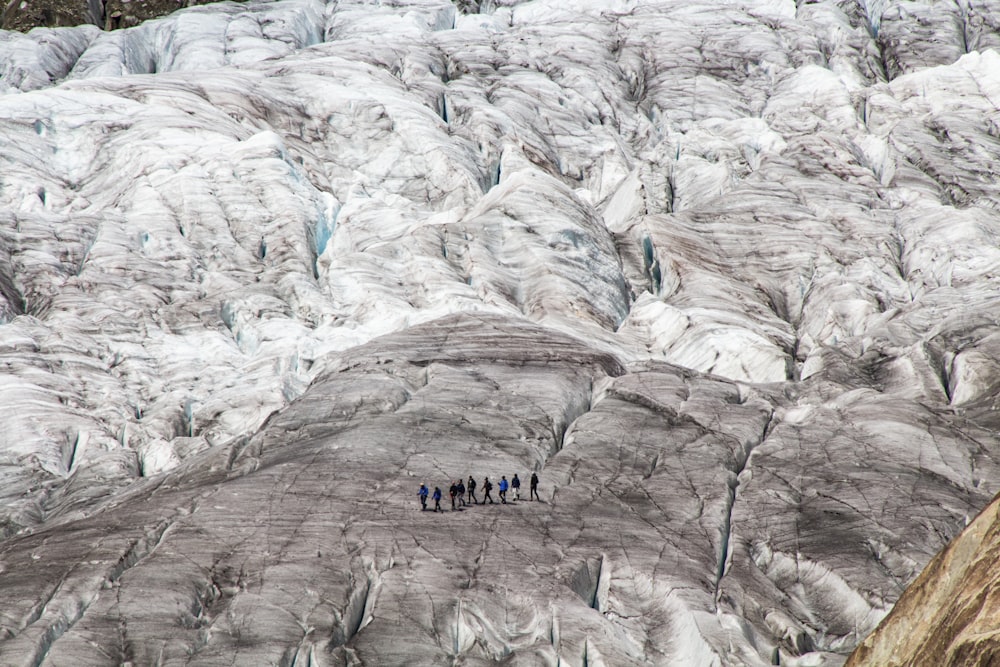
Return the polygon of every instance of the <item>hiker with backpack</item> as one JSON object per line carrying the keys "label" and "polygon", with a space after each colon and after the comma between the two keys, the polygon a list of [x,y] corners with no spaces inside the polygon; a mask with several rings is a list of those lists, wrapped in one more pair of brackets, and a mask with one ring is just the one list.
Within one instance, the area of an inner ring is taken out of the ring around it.
{"label": "hiker with backpack", "polygon": [[478,500],[477,500],[475,495],[476,483],[471,474],[468,480],[468,484],[467,486],[469,499],[471,500],[476,504],[478,504]]}

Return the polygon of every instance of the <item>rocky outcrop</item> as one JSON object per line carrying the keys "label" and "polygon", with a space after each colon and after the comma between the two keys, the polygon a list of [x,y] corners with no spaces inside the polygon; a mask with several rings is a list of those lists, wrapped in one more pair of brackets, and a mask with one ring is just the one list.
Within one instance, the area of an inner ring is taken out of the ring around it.
{"label": "rocky outcrop", "polygon": [[112,30],[136,26],[145,21],[164,16],[183,8],[210,3],[211,0],[87,0],[32,0],[28,2],[10,0],[4,8],[0,22],[0,29],[25,32],[39,27],[50,28],[93,24],[105,30]]}
{"label": "rocky outcrop", "polygon": [[60,0],[33,2],[20,2],[16,0],[11,0],[5,4],[0,20],[0,29],[7,30],[16,30],[25,32],[36,27],[52,27],[75,26],[90,23],[96,23],[100,17],[92,14],[88,3],[77,0],[66,2]]}
{"label": "rocky outcrop", "polygon": [[1000,612],[1000,604],[996,597],[996,564],[1000,558],[1000,502],[995,499],[943,552],[936,556],[904,593],[888,617],[855,650],[847,662],[847,667],[921,665],[947,665],[957,667],[993,664],[1000,656],[1000,633],[996,620]]}

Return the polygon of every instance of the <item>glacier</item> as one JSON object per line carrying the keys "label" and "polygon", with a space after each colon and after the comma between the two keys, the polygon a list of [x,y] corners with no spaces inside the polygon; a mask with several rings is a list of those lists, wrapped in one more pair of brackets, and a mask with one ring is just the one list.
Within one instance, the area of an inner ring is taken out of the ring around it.
{"label": "glacier", "polygon": [[[1000,187],[1000,2],[606,0],[254,1],[194,6],[122,31],[90,25],[0,33],[0,598],[0,663],[14,665],[226,664],[841,665],[936,553],[1000,490]],[[538,470],[542,501],[422,515],[416,488]]]}

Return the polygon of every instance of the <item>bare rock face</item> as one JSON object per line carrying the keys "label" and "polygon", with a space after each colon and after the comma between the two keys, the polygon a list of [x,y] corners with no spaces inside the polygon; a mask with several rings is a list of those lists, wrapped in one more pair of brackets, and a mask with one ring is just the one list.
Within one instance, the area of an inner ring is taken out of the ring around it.
{"label": "bare rock face", "polygon": [[183,8],[210,3],[206,0],[8,0],[0,19],[0,29],[14,31],[26,32],[36,28],[51,28],[92,24],[107,30],[112,30],[136,26],[145,21],[161,17]]}
{"label": "bare rock face", "polygon": [[16,30],[25,32],[36,27],[52,27],[74,26],[94,22],[94,18],[91,14],[87,3],[78,1],[64,2],[59,0],[42,2],[7,2],[0,17],[0,27],[4,30]]}
{"label": "bare rock face", "polygon": [[1000,612],[1000,604],[996,598],[996,564],[1000,554],[1000,501],[994,500],[943,552],[936,556],[920,575],[907,589],[890,614],[875,631],[858,646],[847,661],[849,667],[868,665],[887,666],[929,664],[953,665],[957,667],[993,664],[1000,656],[1000,634],[996,621]]}
{"label": "bare rock face", "polygon": [[[0,33],[0,552],[0,662],[13,665],[278,664],[838,665],[885,616],[911,581],[999,489],[1000,223],[999,61],[991,4],[879,3],[499,2],[281,2],[199,6],[113,33],[92,26]],[[451,507],[448,490],[457,479],[512,478],[523,480],[520,500]],[[443,512],[421,511],[416,492],[421,482],[444,492]],[[540,475],[539,500],[527,499],[531,472]]]}

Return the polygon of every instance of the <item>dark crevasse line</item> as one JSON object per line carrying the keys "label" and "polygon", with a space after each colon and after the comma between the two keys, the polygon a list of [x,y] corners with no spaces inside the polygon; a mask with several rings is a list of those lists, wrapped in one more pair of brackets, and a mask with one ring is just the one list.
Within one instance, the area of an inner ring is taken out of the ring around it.
{"label": "dark crevasse line", "polygon": [[[153,529],[147,531],[142,538],[136,540],[101,580],[101,586],[108,584],[112,585],[120,579],[123,574],[153,553],[165,538],[168,531],[174,524],[173,518],[161,520]],[[47,626],[39,641],[30,663],[31,667],[41,667],[53,645],[82,619],[91,605],[98,597],[96,590],[88,601],[80,600],[70,615],[60,615],[56,621]]]}
{"label": "dark crevasse line", "polygon": [[775,415],[772,410],[758,440],[744,448],[733,469],[733,476],[727,485],[727,492],[725,513],[720,530],[720,547],[715,572],[713,590],[714,607],[713,611],[717,611],[718,606],[721,582],[726,572],[726,565],[729,555],[729,547],[733,532],[732,521],[739,485],[739,477],[747,467],[750,458],[754,450],[766,441],[774,427]]}

